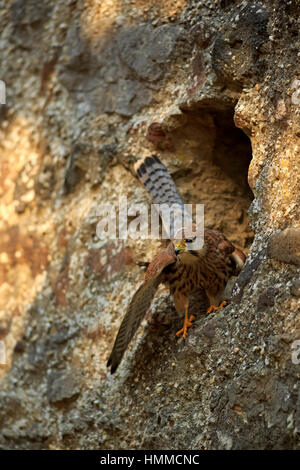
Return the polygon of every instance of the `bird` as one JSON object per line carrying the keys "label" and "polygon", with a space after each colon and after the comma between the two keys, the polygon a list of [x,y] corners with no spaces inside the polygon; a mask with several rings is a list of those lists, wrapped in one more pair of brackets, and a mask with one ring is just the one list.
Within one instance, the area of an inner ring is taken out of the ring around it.
{"label": "bird", "polygon": [[[183,227],[179,239],[174,231],[174,221],[169,230],[170,240],[167,247],[158,252],[149,264],[145,273],[144,280],[132,297],[118,332],[110,355],[107,364],[112,374],[116,371],[128,346],[150,306],[160,284],[165,284],[173,297],[175,308],[178,314],[184,315],[184,322],[182,327],[175,336],[186,338],[195,317],[188,314],[189,306],[189,296],[201,289],[205,291],[210,304],[207,314],[220,309],[226,305],[226,301],[220,302],[221,296],[230,278],[239,274],[247,260],[245,254],[228,240],[222,232],[210,229],[204,229],[203,236],[203,244],[200,249],[196,243],[201,236],[201,232],[194,222],[187,228]],[[134,167],[137,176],[145,188],[152,203],[157,204],[175,205],[183,211],[184,207],[182,200],[168,171],[157,155],[152,155],[139,160]]]}

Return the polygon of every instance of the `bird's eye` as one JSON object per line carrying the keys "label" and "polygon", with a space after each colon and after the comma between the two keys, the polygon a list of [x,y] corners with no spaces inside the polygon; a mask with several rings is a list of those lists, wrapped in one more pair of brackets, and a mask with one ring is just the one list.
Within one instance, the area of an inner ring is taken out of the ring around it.
{"label": "bird's eye", "polygon": [[192,243],[193,241],[193,239],[185,239],[186,243]]}

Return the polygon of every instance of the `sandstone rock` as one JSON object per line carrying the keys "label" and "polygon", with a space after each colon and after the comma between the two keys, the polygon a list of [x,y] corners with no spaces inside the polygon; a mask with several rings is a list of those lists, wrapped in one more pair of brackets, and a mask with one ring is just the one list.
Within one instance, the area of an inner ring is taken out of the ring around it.
{"label": "sandstone rock", "polygon": [[48,383],[47,396],[50,403],[56,403],[74,398],[80,393],[80,386],[73,373],[64,371],[57,371],[49,376]]}
{"label": "sandstone rock", "polygon": [[267,26],[268,22],[268,11],[261,5],[249,2],[240,12],[234,14],[230,22],[226,24],[221,34],[217,36],[213,47],[212,58],[213,68],[219,79],[221,81],[230,87],[240,87],[255,76],[261,76],[264,66],[260,54],[260,49],[264,43],[268,40]]}
{"label": "sandstone rock", "polygon": [[282,262],[294,264],[300,266],[300,229],[294,228],[289,228],[282,231],[276,233],[271,236],[269,240],[268,247],[268,252],[270,257]]}
{"label": "sandstone rock", "polygon": [[291,287],[291,291],[292,295],[294,295],[296,297],[300,297],[300,279],[295,279],[297,280],[294,280]]}
{"label": "sandstone rock", "polygon": [[[6,344],[7,365],[0,367],[0,449],[270,449],[299,449],[299,368],[291,356],[300,337],[299,311],[299,102],[298,98],[299,8],[296,1],[233,1],[204,2],[138,2],[51,0],[12,0],[0,16],[1,79],[7,83],[7,106],[0,108],[0,340]],[[165,242],[159,240],[99,239],[96,232],[101,204],[119,205],[119,197],[127,198],[128,204],[148,203],[147,195],[132,172],[135,161],[155,150],[170,170],[185,203],[204,203],[206,227],[220,230],[249,256],[243,271],[224,294],[229,302],[225,309],[206,315],[208,298],[200,291],[191,300],[190,312],[196,317],[185,342],[175,337],[182,325],[166,289],[162,286],[113,378],[105,367],[118,328],[132,295],[144,277],[143,269]]]}
{"label": "sandstone rock", "polygon": [[119,51],[121,59],[140,79],[152,82],[161,78],[177,40],[181,32],[181,28],[177,25],[164,25],[156,28],[149,26],[138,26],[123,32],[120,37],[119,44]]}
{"label": "sandstone rock", "polygon": [[263,311],[267,309],[274,306],[275,300],[274,300],[276,296],[279,292],[276,288],[271,287],[267,289],[259,296],[257,307],[258,312],[259,311]]}

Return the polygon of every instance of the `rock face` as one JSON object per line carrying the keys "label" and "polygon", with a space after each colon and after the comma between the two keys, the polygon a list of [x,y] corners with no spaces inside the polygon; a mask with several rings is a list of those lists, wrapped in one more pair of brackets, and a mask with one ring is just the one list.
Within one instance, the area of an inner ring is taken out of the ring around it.
{"label": "rock face", "polygon": [[[265,2],[203,1],[148,1],[106,0],[66,1],[10,0],[0,5],[1,80],[6,82],[7,101],[0,109],[0,339],[6,346],[7,364],[0,366],[0,449],[17,449],[295,449],[300,447],[299,341],[300,337],[299,257],[300,131],[299,28],[300,8],[298,0]],[[163,242],[152,240],[100,240],[96,234],[101,204],[118,204],[120,197],[127,197],[128,205],[147,201],[147,196],[132,172],[134,162],[150,153],[158,153],[168,167],[185,202],[205,203],[205,225],[221,231],[249,255],[247,263],[234,285],[229,306],[206,317],[204,304],[196,299],[193,308],[198,317],[185,342],[175,340],[175,332],[182,326],[166,290],[162,287],[115,375],[106,371],[106,361],[128,302],[144,275],[139,262],[149,262]]]}

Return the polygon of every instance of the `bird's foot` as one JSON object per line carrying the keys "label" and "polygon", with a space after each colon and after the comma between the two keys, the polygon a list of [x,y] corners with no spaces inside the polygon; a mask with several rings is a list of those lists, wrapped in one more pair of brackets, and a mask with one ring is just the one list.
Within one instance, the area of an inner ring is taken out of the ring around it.
{"label": "bird's foot", "polygon": [[180,336],[182,333],[183,338],[186,338],[187,334],[187,329],[192,326],[192,322],[195,318],[195,316],[191,314],[189,318],[185,317],[183,328],[178,331],[177,330],[176,336]]}
{"label": "bird's foot", "polygon": [[227,302],[226,301],[222,301],[220,305],[217,307],[213,305],[212,305],[208,308],[206,313],[209,314],[216,310],[220,310],[221,309],[227,305]]}

